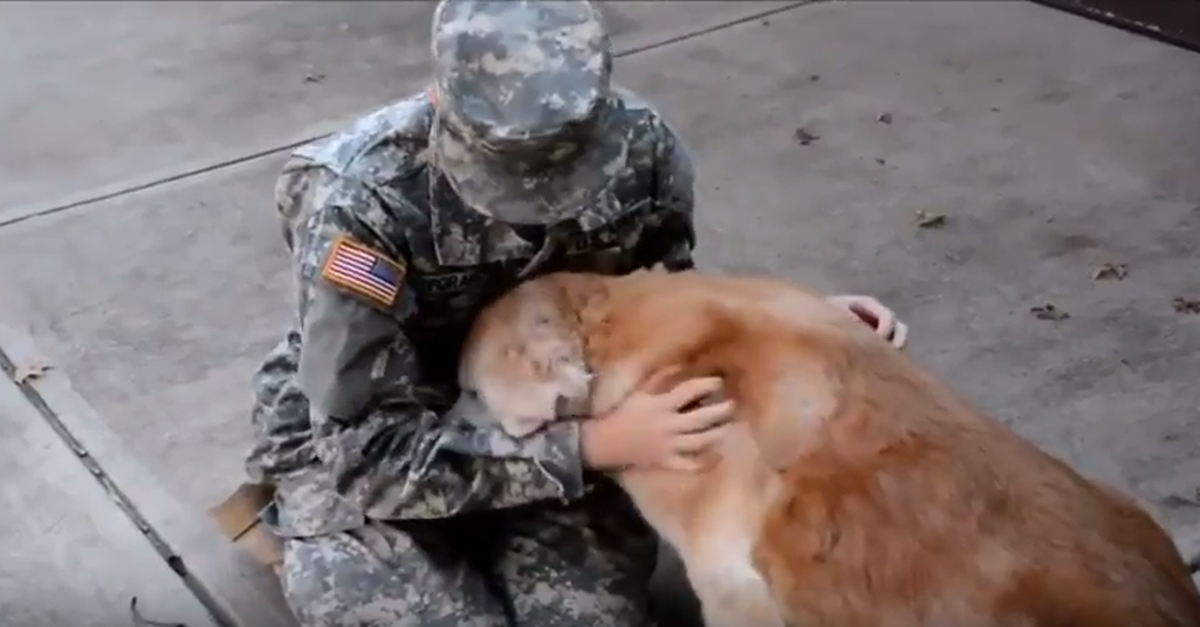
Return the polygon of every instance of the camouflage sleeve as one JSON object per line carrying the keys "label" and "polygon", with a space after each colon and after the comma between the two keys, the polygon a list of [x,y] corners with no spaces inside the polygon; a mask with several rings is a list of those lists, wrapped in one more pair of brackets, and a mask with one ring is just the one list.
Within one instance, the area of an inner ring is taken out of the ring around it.
{"label": "camouflage sleeve", "polygon": [[339,495],[360,506],[367,516],[379,519],[415,519],[449,517],[470,510],[506,508],[546,499],[572,499],[584,492],[577,426],[565,423],[539,436],[516,441],[502,434],[462,424],[447,424],[420,401],[421,377],[413,347],[401,329],[405,318],[413,314],[416,304],[405,286],[405,255],[386,234],[398,229],[368,186],[337,176],[313,193],[318,200],[306,220],[292,229],[293,256],[298,276],[301,342],[297,379],[311,406],[311,422],[317,457],[330,473]]}
{"label": "camouflage sleeve", "polygon": [[692,253],[696,240],[693,218],[695,199],[693,161],[689,150],[680,137],[662,118],[657,118],[653,127],[657,137],[655,153],[654,177],[656,190],[653,200],[656,206],[655,214],[659,219],[649,225],[638,248],[638,264],[643,267],[649,267],[661,262],[669,271],[689,270],[694,267]]}

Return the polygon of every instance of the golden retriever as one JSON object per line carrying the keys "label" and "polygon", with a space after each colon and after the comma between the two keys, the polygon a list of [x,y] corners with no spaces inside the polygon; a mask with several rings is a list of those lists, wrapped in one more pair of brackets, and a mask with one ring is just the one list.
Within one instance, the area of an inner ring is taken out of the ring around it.
{"label": "golden retriever", "polygon": [[708,627],[1111,627],[1200,626],[1200,595],[1168,534],[1128,497],[1089,480],[972,406],[869,328],[813,291],[776,279],[642,271],[623,277],[562,273],[531,280],[484,309],[467,339],[460,370],[461,400],[455,411],[483,422],[498,421],[513,437],[522,437],[565,415],[604,415],[664,368],[679,367],[677,378],[719,375],[736,409],[735,426],[710,464],[698,472],[637,469],[615,476],[659,534],[680,554]]}

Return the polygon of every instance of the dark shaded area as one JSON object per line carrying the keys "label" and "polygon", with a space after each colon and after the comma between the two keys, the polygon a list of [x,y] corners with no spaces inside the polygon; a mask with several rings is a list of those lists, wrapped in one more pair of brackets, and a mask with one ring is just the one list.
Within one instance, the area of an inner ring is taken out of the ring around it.
{"label": "dark shaded area", "polygon": [[674,551],[660,543],[660,551],[658,567],[651,584],[653,611],[659,627],[703,627],[699,604],[687,580],[683,565]]}
{"label": "dark shaded area", "polygon": [[1033,0],[1034,2],[1062,10],[1200,53],[1200,0]]}

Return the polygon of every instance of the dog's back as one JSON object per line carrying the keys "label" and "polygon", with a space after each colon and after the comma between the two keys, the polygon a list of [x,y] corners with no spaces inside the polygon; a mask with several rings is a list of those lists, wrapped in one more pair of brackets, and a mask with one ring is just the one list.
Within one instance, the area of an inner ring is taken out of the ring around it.
{"label": "dog's back", "polygon": [[1167,626],[1200,625],[1200,598],[1166,532],[1132,502],[1098,486],[956,398],[902,356],[879,353],[873,363],[852,359],[847,363],[870,364],[868,371],[845,380],[860,393],[850,396],[815,446],[783,472],[787,494],[767,514],[754,559],[798,624],[920,626]]}
{"label": "dog's back", "polygon": [[[963,400],[905,355],[815,294],[772,279],[689,275],[644,279],[636,297],[645,304],[637,317],[648,342],[697,342],[688,353],[689,375],[721,373],[740,409],[764,466],[779,473],[772,480],[749,476],[763,467],[730,461],[714,469],[696,490],[718,507],[693,507],[693,528],[719,528],[740,514],[745,525],[761,525],[753,559],[790,621],[800,625],[877,626],[1173,626],[1200,625],[1200,596],[1166,531],[1130,499],[1090,481]],[[765,512],[732,491],[750,486],[771,502]],[[673,316],[655,316],[658,306],[675,312]]]}
{"label": "dog's back", "polygon": [[[771,279],[645,272],[626,277],[549,276],[523,287],[483,316],[468,353],[467,383],[487,383],[490,410],[509,417],[539,414],[558,392],[572,388],[559,366],[585,355],[596,376],[590,393],[594,415],[610,409],[659,368],[682,365],[679,377],[720,374],[738,408],[738,422],[716,465],[698,474],[651,471],[622,472],[620,479],[650,522],[679,550],[711,627],[778,627],[786,623],[808,627],[1019,627],[1200,626],[1200,595],[1166,532],[1129,499],[1084,478],[971,405],[847,313],[796,285]],[[533,320],[539,333],[512,333],[522,318]]]}

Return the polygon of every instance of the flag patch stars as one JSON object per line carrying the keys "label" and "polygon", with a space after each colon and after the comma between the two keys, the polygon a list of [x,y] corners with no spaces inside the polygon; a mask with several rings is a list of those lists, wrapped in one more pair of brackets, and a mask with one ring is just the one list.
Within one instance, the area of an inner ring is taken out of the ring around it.
{"label": "flag patch stars", "polygon": [[385,307],[390,307],[395,301],[400,291],[405,272],[404,266],[394,261],[378,251],[342,236],[335,243],[323,267],[322,276],[325,280],[347,290],[365,297],[374,302]]}

